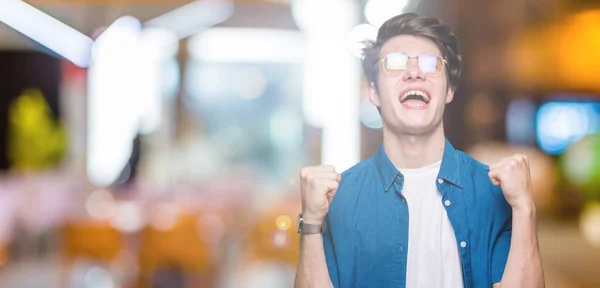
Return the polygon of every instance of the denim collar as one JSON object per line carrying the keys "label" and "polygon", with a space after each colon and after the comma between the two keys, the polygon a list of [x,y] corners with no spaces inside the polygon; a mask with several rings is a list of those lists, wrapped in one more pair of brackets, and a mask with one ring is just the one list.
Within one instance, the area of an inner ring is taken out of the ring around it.
{"label": "denim collar", "polygon": [[[438,177],[443,179],[459,187],[462,187],[460,174],[459,156],[457,151],[446,138],[442,161]],[[374,156],[374,160],[382,181],[383,186],[386,192],[389,190],[397,177],[402,177],[402,174],[398,171],[389,158],[382,143]]]}

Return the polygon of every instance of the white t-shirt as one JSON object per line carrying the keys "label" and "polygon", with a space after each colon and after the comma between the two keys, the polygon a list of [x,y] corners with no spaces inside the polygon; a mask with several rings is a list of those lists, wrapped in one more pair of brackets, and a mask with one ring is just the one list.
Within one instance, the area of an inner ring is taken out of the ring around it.
{"label": "white t-shirt", "polygon": [[463,288],[463,280],[460,256],[454,232],[442,202],[442,197],[436,186],[436,180],[442,161],[419,169],[401,169],[400,171],[404,176],[404,182],[402,193],[407,200],[409,211],[409,236],[407,264],[407,288],[420,288],[424,287],[431,288]]}

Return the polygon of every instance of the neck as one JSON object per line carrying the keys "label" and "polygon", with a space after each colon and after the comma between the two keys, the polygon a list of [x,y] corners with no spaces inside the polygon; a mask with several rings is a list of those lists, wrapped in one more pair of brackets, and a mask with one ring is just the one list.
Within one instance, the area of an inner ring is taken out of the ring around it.
{"label": "neck", "polygon": [[398,133],[385,128],[384,126],[383,133],[383,144],[387,155],[397,169],[412,169],[424,167],[442,160],[445,143],[445,136],[442,123],[436,129],[429,133],[419,135]]}

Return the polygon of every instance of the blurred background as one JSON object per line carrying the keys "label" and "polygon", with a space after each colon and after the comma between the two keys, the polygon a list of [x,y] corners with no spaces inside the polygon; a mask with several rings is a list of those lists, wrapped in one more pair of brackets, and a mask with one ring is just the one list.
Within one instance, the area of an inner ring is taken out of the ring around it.
{"label": "blurred background", "polygon": [[366,85],[360,69],[360,41],[374,38],[378,27],[390,17],[405,11],[436,17],[449,24],[459,38],[465,66],[461,84],[445,115],[446,134],[454,145],[488,165],[515,152],[529,155],[540,221],[539,236],[548,287],[600,287],[600,0],[520,0],[498,1],[458,0],[37,0],[0,0],[0,260],[0,287],[292,287],[299,246],[295,215],[300,211],[299,170],[303,165],[334,164],[340,172],[375,153],[381,140],[381,120],[376,109],[365,98]]}

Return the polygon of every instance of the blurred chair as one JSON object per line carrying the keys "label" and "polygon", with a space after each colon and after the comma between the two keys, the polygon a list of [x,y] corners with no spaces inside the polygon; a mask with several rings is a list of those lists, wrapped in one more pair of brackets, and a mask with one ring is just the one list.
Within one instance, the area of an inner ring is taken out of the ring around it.
{"label": "blurred chair", "polygon": [[68,222],[61,230],[63,242],[61,254],[61,287],[69,287],[68,282],[74,263],[78,260],[90,260],[98,263],[101,265],[108,267],[115,261],[123,250],[125,245],[125,240],[121,232],[112,227],[109,222],[88,220],[90,221],[76,221]]}
{"label": "blurred chair", "polygon": [[[278,202],[266,211],[262,212],[257,218],[257,222],[251,227],[247,243],[245,245],[245,252],[242,260],[241,271],[242,278],[238,280],[240,287],[291,287],[299,257],[300,237],[296,231],[297,221],[296,216],[300,209],[301,198],[293,196]],[[300,193],[292,193],[297,196]]]}
{"label": "blurred chair", "polygon": [[146,226],[141,233],[141,245],[139,255],[140,267],[138,287],[191,287],[184,284],[190,280],[192,287],[213,287],[216,279],[215,266],[212,261],[211,248],[199,235],[198,214],[185,212],[178,215],[171,227],[163,227],[159,229],[151,225]]}
{"label": "blurred chair", "polygon": [[[300,236],[296,232],[296,219],[292,216],[298,212],[282,211],[276,211],[262,217],[260,221],[254,228],[251,233],[252,244],[251,246],[252,258],[261,261],[269,261],[282,262],[293,267],[297,265],[299,254]],[[276,226],[276,219],[281,215],[288,215],[293,221],[288,230],[279,230]]]}

